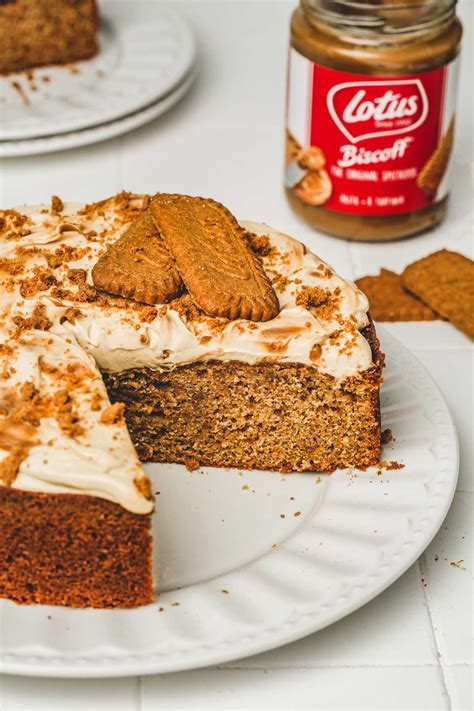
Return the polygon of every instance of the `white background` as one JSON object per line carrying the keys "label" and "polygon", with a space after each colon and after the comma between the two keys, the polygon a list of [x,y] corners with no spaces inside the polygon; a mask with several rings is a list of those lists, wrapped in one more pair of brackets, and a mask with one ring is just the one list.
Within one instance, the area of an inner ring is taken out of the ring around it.
{"label": "white background", "polygon": [[[473,452],[472,447],[472,346],[467,338],[447,323],[390,324],[387,329],[407,345],[428,369],[444,393],[458,429],[461,451],[461,473],[453,505],[441,530],[420,560],[392,587],[361,610],[321,632],[279,650],[211,669],[152,677],[87,681],[57,680],[4,677],[0,682],[0,711],[108,710],[203,709],[242,708],[404,710],[472,709],[472,658],[471,645]],[[48,201],[53,193],[65,199],[92,201],[125,189],[138,192],[173,191],[214,197],[224,203],[240,218],[264,221],[301,239],[348,278],[377,272],[381,265],[396,270],[417,258],[443,247],[471,254],[473,227],[472,150],[472,33],[474,0],[461,0],[461,13],[465,25],[452,200],[446,222],[432,233],[406,241],[380,245],[349,243],[316,233],[298,221],[286,205],[281,186],[282,171],[285,71],[289,17],[296,0],[176,0],[167,4],[179,9],[194,26],[200,45],[200,77],[190,94],[172,112],[133,134],[88,148],[31,158],[3,160],[0,175],[1,207]],[[449,565],[463,558],[462,569]]]}

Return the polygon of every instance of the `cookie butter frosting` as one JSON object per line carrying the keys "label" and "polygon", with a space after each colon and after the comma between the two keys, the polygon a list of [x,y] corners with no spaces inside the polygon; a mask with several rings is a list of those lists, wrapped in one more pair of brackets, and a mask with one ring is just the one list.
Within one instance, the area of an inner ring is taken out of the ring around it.
{"label": "cookie butter frosting", "polygon": [[[108,245],[120,237],[147,202],[147,197],[125,194],[91,205],[53,203],[52,206],[26,206],[0,213],[0,467],[17,457],[20,462],[10,486],[31,491],[84,493],[109,499],[138,514],[152,510],[147,483],[117,405],[111,407],[99,371],[118,372],[138,366],[162,371],[198,361],[295,362],[311,366],[339,382],[372,366],[371,346],[359,331],[368,324],[368,302],[362,292],[294,239],[260,223],[242,222],[278,297],[280,312],[274,319],[264,322],[211,318],[190,308],[187,294],[165,305],[147,306],[98,292],[92,285],[91,270]],[[17,432],[17,443],[8,440],[8,407],[2,405],[12,392],[19,393],[24,384],[32,384],[42,414],[27,435]],[[17,454],[25,435],[28,441],[23,453]],[[68,405],[62,404],[67,392]]]}

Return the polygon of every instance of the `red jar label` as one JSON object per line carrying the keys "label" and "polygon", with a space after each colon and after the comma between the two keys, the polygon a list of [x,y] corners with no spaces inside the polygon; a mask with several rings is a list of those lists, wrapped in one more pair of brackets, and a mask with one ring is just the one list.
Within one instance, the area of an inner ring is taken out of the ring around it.
{"label": "red jar label", "polygon": [[456,61],[435,70],[416,75],[383,78],[337,71],[311,62],[291,48],[289,62],[287,109],[287,148],[285,183],[304,201],[334,211],[367,215],[389,215],[417,211],[443,199],[449,191],[449,165],[452,146],[458,66]]}

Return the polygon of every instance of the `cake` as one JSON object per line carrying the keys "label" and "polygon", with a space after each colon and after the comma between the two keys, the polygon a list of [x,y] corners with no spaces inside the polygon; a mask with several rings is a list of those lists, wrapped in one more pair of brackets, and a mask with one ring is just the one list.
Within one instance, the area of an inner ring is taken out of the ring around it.
{"label": "cake", "polygon": [[151,488],[141,462],[179,462],[191,469],[203,465],[282,471],[332,471],[340,466],[365,468],[378,462],[380,453],[379,390],[383,360],[364,294],[294,239],[263,224],[237,221],[225,208],[211,200],[172,195],[142,196],[124,193],[91,205],[65,203],[54,197],[50,206],[26,206],[0,212],[0,595],[19,602],[101,607],[132,607],[152,600],[150,520],[153,508]]}
{"label": "cake", "polygon": [[93,57],[98,52],[98,31],[99,19],[95,0],[0,0],[0,74],[19,71],[42,65],[71,63]]}

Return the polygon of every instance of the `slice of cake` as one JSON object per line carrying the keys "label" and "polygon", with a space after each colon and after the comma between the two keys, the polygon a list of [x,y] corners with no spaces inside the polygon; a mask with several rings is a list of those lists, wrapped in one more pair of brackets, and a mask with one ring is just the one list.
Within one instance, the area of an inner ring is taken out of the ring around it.
{"label": "slice of cake", "polygon": [[14,72],[38,66],[52,64],[63,64],[91,58],[98,52],[98,35],[99,17],[95,0],[0,0],[0,73]]}
{"label": "slice of cake", "polygon": [[380,451],[379,390],[383,360],[364,294],[297,241],[265,225],[238,221],[215,201],[176,195],[138,196],[124,193],[93,205],[64,204],[56,197],[51,206],[23,207],[0,214],[0,595],[22,602],[102,606],[133,606],[151,601],[150,535],[151,489],[132,446],[132,441],[140,460],[257,469],[334,471],[338,466],[366,467],[378,463]]}

